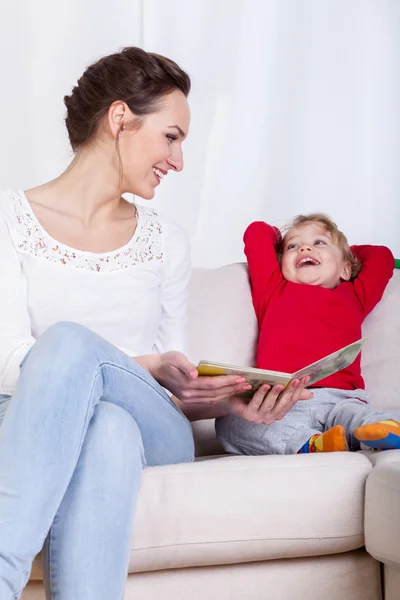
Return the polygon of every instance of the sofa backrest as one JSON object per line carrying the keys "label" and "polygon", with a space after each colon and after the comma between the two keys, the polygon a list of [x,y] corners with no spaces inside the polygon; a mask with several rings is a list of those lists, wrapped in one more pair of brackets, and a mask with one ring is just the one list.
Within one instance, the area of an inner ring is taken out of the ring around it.
{"label": "sofa backrest", "polygon": [[216,269],[193,269],[190,287],[190,292],[188,312],[188,333],[189,343],[188,354],[193,363],[203,359],[242,365],[253,365],[255,361],[255,354],[257,338],[257,323],[253,308],[247,269],[247,265],[243,263],[236,263]]}
{"label": "sofa backrest", "polygon": [[[205,359],[242,365],[254,365],[257,336],[257,324],[253,309],[246,263],[236,263],[217,269],[194,269],[191,281],[188,315],[189,357],[194,362]],[[365,321],[362,333],[368,337],[363,350],[362,359],[362,369],[368,393],[373,404],[378,407],[400,409],[400,272],[398,269],[389,283],[382,300]],[[212,424],[206,427],[208,432]]]}
{"label": "sofa backrest", "polygon": [[395,270],[394,274],[387,287],[381,301],[364,321],[363,334],[368,337],[363,349],[361,365],[367,391],[373,405],[382,408],[393,408],[400,411],[400,270]]}

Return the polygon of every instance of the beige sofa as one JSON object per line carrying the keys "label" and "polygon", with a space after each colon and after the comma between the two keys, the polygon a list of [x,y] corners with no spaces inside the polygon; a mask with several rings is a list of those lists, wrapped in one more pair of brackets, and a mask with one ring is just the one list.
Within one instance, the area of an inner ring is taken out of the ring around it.
{"label": "beige sofa", "polygon": [[[221,600],[263,599],[284,600],[308,600],[313,597],[331,600],[382,600],[381,561],[385,563],[387,600],[400,599],[400,450],[377,454],[359,453],[336,453],[316,455],[249,457],[223,455],[214,434],[213,422],[194,423],[198,459],[192,464],[147,468],[144,474],[136,516],[125,600],[175,600],[180,597],[201,600],[211,597]],[[215,270],[193,270],[189,316],[190,355],[194,361],[204,358],[252,365],[257,334],[245,264],[234,264]],[[386,291],[384,299],[365,323],[364,332],[368,337],[363,356],[364,373],[370,395],[377,406],[400,408],[399,376],[400,340],[400,274],[398,270]],[[39,564],[34,565],[31,581],[23,595],[24,600],[44,600]],[[366,521],[364,529],[365,489],[368,479]],[[368,554],[364,547],[364,530],[367,535]]]}

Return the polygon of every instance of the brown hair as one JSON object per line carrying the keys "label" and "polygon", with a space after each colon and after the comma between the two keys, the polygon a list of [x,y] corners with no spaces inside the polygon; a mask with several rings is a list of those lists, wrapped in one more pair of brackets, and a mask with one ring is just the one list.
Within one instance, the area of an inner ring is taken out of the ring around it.
{"label": "brown hair", "polygon": [[[117,53],[102,58],[87,68],[73,89],[71,95],[63,97],[67,109],[66,124],[71,145],[74,151],[91,140],[97,130],[99,123],[106,114],[111,104],[116,101],[124,101],[135,115],[141,117],[157,111],[160,107],[162,97],[176,90],[180,90],[187,97],[189,93],[191,84],[189,76],[173,61],[160,55],[148,52],[136,47],[128,47]],[[141,120],[136,119],[134,125],[140,128]]]}
{"label": "brown hair", "polygon": [[345,261],[349,262],[351,269],[351,279],[354,279],[360,271],[362,266],[360,261],[354,255],[349,246],[346,236],[330,218],[330,217],[323,213],[312,213],[307,215],[299,215],[294,218],[287,229],[282,241],[277,249],[277,253],[281,255],[283,254],[284,242],[285,238],[290,230],[297,227],[300,227],[309,223],[317,223],[323,226],[326,231],[330,234],[334,242],[341,250]]}

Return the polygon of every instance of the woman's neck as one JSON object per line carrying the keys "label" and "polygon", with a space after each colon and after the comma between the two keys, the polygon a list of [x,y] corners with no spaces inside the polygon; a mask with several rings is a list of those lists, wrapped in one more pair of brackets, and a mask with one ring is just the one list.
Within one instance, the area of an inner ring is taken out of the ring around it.
{"label": "woman's neck", "polygon": [[116,154],[103,149],[90,148],[79,152],[65,171],[60,176],[45,184],[27,191],[28,198],[34,202],[78,218],[88,227],[93,221],[102,221],[110,219],[119,210],[121,203],[121,196],[119,188],[119,171]]}

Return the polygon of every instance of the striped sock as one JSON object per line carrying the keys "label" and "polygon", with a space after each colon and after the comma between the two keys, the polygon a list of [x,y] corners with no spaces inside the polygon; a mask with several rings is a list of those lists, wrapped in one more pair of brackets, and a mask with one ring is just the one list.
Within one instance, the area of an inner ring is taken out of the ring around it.
{"label": "striped sock", "polygon": [[342,451],[347,451],[349,450],[346,437],[346,433],[344,427],[340,425],[337,425],[321,434],[314,434],[302,447],[297,453],[331,452]]}
{"label": "striped sock", "polygon": [[355,437],[360,441],[360,443],[369,448],[379,450],[396,449],[400,449],[400,422],[393,420],[385,420],[374,423],[361,426],[357,428],[354,432]]}

